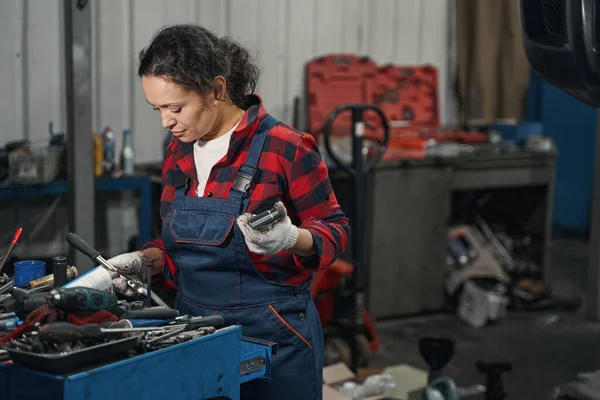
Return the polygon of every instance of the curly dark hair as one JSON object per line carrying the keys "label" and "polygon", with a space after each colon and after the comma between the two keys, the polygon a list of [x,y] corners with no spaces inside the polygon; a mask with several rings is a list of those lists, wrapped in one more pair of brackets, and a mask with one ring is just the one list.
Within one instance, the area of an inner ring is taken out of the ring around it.
{"label": "curly dark hair", "polygon": [[138,73],[139,77],[150,76],[163,77],[187,89],[202,95],[206,95],[211,91],[218,96],[214,78],[220,76],[224,77],[227,83],[227,96],[231,102],[242,109],[246,102],[246,96],[254,92],[259,76],[259,71],[247,50],[230,37],[219,37],[210,31],[198,25],[186,24],[167,26],[158,31],[153,38],[151,44],[140,52]]}

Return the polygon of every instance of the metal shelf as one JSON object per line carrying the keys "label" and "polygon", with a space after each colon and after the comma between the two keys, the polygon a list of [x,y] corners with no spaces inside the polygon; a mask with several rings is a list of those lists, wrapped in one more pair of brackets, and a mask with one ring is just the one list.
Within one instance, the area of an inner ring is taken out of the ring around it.
{"label": "metal shelf", "polygon": [[[152,203],[152,178],[149,176],[133,176],[129,177],[123,177],[116,179],[106,178],[94,179],[94,188],[95,192],[102,192],[132,190],[138,191],[140,196],[139,219],[139,241],[140,245],[151,239]],[[67,194],[69,189],[69,182],[65,180],[58,180],[45,185],[30,185],[8,186],[0,187],[0,199],[11,199],[29,197],[54,196]]]}

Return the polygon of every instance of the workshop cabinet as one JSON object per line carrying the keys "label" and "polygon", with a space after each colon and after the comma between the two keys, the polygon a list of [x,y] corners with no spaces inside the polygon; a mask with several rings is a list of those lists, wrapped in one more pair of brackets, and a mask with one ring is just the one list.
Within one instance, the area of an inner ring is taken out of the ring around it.
{"label": "workshop cabinet", "polygon": [[371,251],[368,289],[368,306],[370,312],[375,319],[442,309],[445,300],[444,287],[445,279],[447,223],[450,214],[451,194],[451,170],[447,168],[380,168],[375,175],[375,186],[373,216],[373,234],[371,238]]}
{"label": "workshop cabinet", "polygon": [[[367,198],[364,213],[367,244],[365,242],[367,307],[372,318],[385,318],[441,309],[444,304],[445,258],[447,223],[450,214],[451,194],[451,169],[441,167],[389,167],[381,166],[367,176]],[[345,174],[333,173],[331,177],[332,184],[341,207],[350,219],[353,214],[352,182]],[[351,245],[341,257],[352,262]]]}
{"label": "workshop cabinet", "polygon": [[[367,204],[362,214],[366,219],[365,245],[367,276],[366,288],[367,308],[374,319],[397,317],[444,310],[446,305],[445,281],[448,273],[446,259],[447,237],[452,215],[461,208],[461,202],[454,202],[458,193],[477,200],[491,194],[500,208],[490,217],[490,222],[521,227],[537,238],[536,244],[537,264],[542,275],[547,268],[551,231],[552,200],[555,169],[555,154],[530,154],[525,152],[513,154],[487,154],[461,159],[416,161],[403,163],[384,162],[368,176]],[[353,214],[352,180],[335,172],[332,176],[332,184],[341,207],[350,218]],[[350,247],[341,257],[351,262]],[[500,217],[497,222],[493,216]]]}

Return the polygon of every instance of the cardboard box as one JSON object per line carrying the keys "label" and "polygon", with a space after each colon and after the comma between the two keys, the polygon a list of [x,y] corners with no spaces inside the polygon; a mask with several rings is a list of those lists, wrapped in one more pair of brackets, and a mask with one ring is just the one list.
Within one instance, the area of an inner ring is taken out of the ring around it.
{"label": "cardboard box", "polygon": [[[341,386],[344,382],[353,381],[357,381],[357,378],[353,372],[343,363],[339,363],[324,367],[323,374],[323,400],[353,400],[338,392],[337,388]],[[381,370],[372,368],[367,371],[364,371],[370,374],[368,375],[361,373],[358,374],[365,379],[369,376],[379,373]],[[363,399],[365,400],[373,400],[389,398],[390,396],[382,395],[380,396],[374,396]]]}

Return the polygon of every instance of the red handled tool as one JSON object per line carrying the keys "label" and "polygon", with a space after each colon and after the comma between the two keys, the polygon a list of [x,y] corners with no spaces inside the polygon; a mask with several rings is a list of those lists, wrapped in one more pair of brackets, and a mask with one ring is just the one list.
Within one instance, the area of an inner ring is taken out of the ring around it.
{"label": "red handled tool", "polygon": [[18,241],[20,237],[22,232],[22,228],[19,228],[16,232],[11,241],[7,251],[0,263],[0,274],[1,274],[4,267]]}

